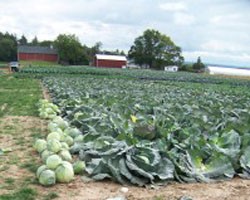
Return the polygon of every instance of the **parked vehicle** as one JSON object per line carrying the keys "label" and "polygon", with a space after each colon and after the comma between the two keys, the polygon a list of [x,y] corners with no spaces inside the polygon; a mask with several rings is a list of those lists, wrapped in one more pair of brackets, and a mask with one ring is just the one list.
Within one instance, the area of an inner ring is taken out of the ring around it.
{"label": "parked vehicle", "polygon": [[18,62],[14,61],[9,63],[9,67],[11,72],[18,72],[19,70],[19,66],[20,66]]}

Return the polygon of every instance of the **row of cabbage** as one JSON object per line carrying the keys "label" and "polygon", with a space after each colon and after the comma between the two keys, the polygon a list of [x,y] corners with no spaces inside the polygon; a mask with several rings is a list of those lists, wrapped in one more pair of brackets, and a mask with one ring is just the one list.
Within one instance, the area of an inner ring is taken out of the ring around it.
{"label": "row of cabbage", "polygon": [[71,154],[78,156],[86,165],[85,171],[92,179],[99,180],[109,178],[124,184],[132,183],[141,186],[152,183],[159,183],[172,181],[189,182],[207,182],[230,179],[237,175],[246,178],[250,178],[250,92],[244,87],[240,89],[223,86],[179,83],[143,80],[130,80],[83,78],[77,77],[67,78],[60,77],[54,78],[48,77],[43,80],[44,86],[48,88],[54,103],[59,106],[63,119],[69,122],[70,126],[77,128],[82,133],[74,142],[70,149]]}
{"label": "row of cabbage", "polygon": [[63,183],[68,183],[74,179],[74,174],[79,174],[83,173],[86,164],[82,161],[76,160],[73,164],[73,158],[69,151],[70,147],[74,144],[74,138],[81,134],[79,130],[75,128],[70,127],[68,122],[64,120],[58,115],[60,112],[59,107],[47,100],[40,100],[39,105],[39,114],[41,118],[48,119],[50,120],[48,127],[49,133],[46,137],[46,139],[37,139],[35,142],[34,147],[39,154],[43,163],[37,170],[36,175],[38,179],[40,184],[44,186],[53,186],[56,182]]}
{"label": "row of cabbage", "polygon": [[64,74],[73,75],[77,75],[81,74],[82,75],[115,76],[131,78],[136,79],[163,80],[167,81],[186,82],[204,83],[223,84],[227,84],[235,86],[250,86],[250,81],[244,80],[239,80],[224,78],[215,77],[207,75],[191,73],[180,72],[176,73],[169,72],[165,72],[153,70],[135,69],[113,69],[101,68],[82,66],[69,66],[67,67],[37,67],[25,68],[20,71],[17,76],[30,76],[34,77],[39,78],[53,74],[53,75],[66,75]]}

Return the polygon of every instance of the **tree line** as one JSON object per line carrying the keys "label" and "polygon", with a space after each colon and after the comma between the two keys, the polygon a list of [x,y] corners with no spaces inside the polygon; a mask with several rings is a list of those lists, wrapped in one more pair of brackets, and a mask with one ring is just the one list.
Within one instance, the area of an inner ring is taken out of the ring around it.
{"label": "tree line", "polygon": [[[90,47],[84,44],[82,44],[77,36],[73,34],[59,34],[55,40],[49,40],[39,41],[36,36],[29,42],[23,34],[19,40],[14,34],[4,33],[0,33],[0,61],[11,61],[17,59],[17,46],[20,45],[41,46],[45,46],[47,47],[52,46],[58,50],[61,65],[62,64],[68,64],[72,65],[81,64],[88,65],[92,61],[95,54],[98,53],[109,54],[126,55],[123,51],[118,50],[113,51],[109,51],[101,50],[102,46],[102,42],[97,42],[94,46]],[[185,64],[183,55],[182,57],[182,52],[181,47],[175,44],[169,36],[163,34],[156,30],[152,29],[146,29],[141,36],[135,38],[134,42],[129,51],[127,56],[132,62],[140,66],[143,66],[147,68],[158,69],[164,69],[165,66],[174,65],[179,66],[181,70],[186,71],[202,71],[205,67],[200,58],[198,58],[197,63],[191,66]]]}
{"label": "tree line", "polygon": [[98,42],[94,45],[90,47],[82,44],[77,36],[73,34],[59,34],[55,40],[47,40],[39,41],[36,36],[30,41],[23,35],[19,39],[15,34],[11,34],[7,32],[2,34],[0,31],[0,61],[8,62],[17,60],[17,49],[18,45],[39,46],[50,47],[52,46],[58,50],[59,57],[60,59],[60,63],[74,65],[79,64],[88,65],[92,61],[93,57],[96,53],[114,54],[121,55],[125,55],[124,51],[121,51],[117,49],[113,51],[101,50],[102,44],[101,42]]}

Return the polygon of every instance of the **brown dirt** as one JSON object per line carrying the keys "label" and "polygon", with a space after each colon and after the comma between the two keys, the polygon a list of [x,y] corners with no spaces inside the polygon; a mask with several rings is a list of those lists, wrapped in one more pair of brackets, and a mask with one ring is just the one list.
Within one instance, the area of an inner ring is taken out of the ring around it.
{"label": "brown dirt", "polygon": [[10,74],[11,73],[9,69],[10,68],[0,68],[0,72],[1,71],[5,74]]}
{"label": "brown dirt", "polygon": [[37,188],[41,193],[50,191],[54,191],[58,193],[61,200],[65,200],[69,199],[74,200],[104,200],[111,197],[124,196],[129,200],[153,200],[161,197],[162,200],[175,200],[179,199],[183,196],[187,196],[191,197],[195,200],[250,200],[250,193],[249,189],[250,185],[250,181],[237,178],[233,180],[224,182],[207,184],[202,183],[190,184],[183,184],[175,183],[165,186],[160,187],[156,189],[142,188],[131,186],[125,186],[129,189],[127,193],[123,193],[121,190],[122,186],[119,184],[110,181],[94,182],[88,183],[84,183],[79,176],[73,182],[67,185],[63,184],[58,184],[51,188],[47,188],[39,187]]}
{"label": "brown dirt", "polygon": [[[104,200],[111,197],[124,196],[129,200],[136,200],[140,199],[147,200],[176,200],[183,196],[189,196],[196,200],[250,200],[250,181],[237,178],[230,181],[217,183],[205,184],[206,183],[187,184],[171,183],[171,184],[153,189],[147,188],[141,188],[133,186],[124,186],[128,188],[128,192],[124,193],[121,191],[122,185],[110,181],[94,182],[84,182],[81,178],[81,176],[76,176],[74,181],[68,184],[56,184],[55,186],[47,188],[34,183],[35,178],[35,174],[31,172],[26,168],[22,168],[22,164],[29,162],[35,162],[39,164],[40,162],[38,154],[33,150],[32,145],[34,131],[46,134],[46,121],[33,117],[6,117],[1,119],[0,128],[0,148],[11,148],[12,150],[4,156],[0,157],[0,194],[8,193],[17,189],[24,185],[36,189],[38,193],[37,199],[42,199],[51,192],[55,192],[59,195],[58,199],[65,200]],[[12,186],[5,187],[7,178],[15,179]],[[27,184],[27,178],[29,181]]]}
{"label": "brown dirt", "polygon": [[51,100],[48,89],[42,86],[42,83],[41,86],[43,94],[44,99]]}

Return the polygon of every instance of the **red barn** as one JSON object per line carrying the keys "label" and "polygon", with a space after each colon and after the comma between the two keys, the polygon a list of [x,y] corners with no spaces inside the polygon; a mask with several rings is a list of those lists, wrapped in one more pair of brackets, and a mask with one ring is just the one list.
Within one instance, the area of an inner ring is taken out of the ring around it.
{"label": "red barn", "polygon": [[57,50],[49,47],[35,46],[18,46],[18,61],[45,61],[54,62],[58,62],[58,54]]}
{"label": "red barn", "polygon": [[121,68],[127,65],[127,60],[126,56],[116,55],[108,55],[100,54],[96,54],[94,58],[94,66],[98,67],[113,68]]}

